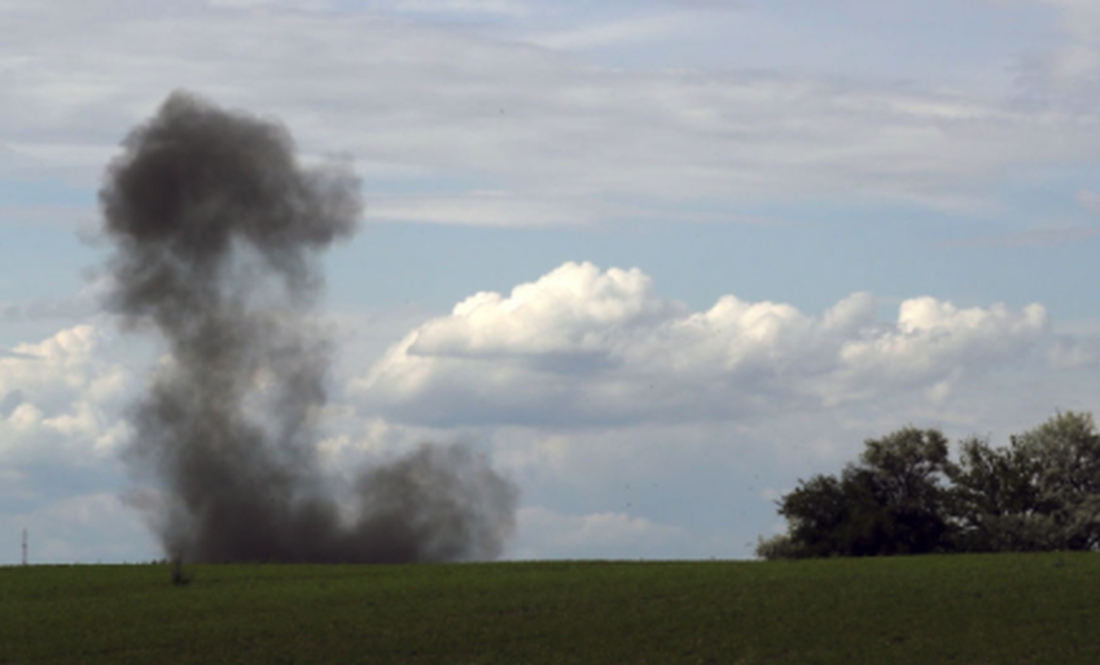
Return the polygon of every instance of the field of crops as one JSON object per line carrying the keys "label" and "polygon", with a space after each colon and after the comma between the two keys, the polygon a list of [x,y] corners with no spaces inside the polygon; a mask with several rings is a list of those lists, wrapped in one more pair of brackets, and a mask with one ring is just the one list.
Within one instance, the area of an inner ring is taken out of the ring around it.
{"label": "field of crops", "polygon": [[0,568],[0,663],[754,663],[1100,663],[1100,556],[1087,554],[1038,554],[777,562],[555,562],[403,566],[323,566],[230,565],[194,567],[191,585],[172,586],[168,565]]}

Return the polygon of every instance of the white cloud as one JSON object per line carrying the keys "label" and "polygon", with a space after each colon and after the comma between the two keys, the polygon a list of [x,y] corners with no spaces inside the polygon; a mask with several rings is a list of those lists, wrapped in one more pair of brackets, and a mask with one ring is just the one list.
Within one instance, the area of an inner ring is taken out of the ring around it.
{"label": "white cloud", "polygon": [[20,344],[0,358],[0,398],[4,407],[0,410],[0,465],[34,464],[91,464],[97,459],[113,458],[125,440],[129,428],[122,417],[123,404],[134,388],[134,380],[129,370],[108,358],[104,352],[105,334],[90,325],[81,325],[60,332],[42,342]]}
{"label": "white cloud", "polygon": [[842,397],[870,394],[884,384],[900,386],[927,386],[940,395],[950,389],[950,382],[959,372],[994,367],[1000,362],[1018,360],[1049,328],[1046,311],[1040,304],[1029,305],[1019,312],[1014,312],[999,304],[986,308],[959,309],[950,304],[926,297],[903,301],[894,329],[845,342],[840,349],[841,375],[846,390]]}
{"label": "white cloud", "polygon": [[1047,357],[1049,364],[1053,367],[1059,369],[1072,369],[1091,366],[1100,358],[1100,342],[1095,335],[1091,337],[1079,339],[1067,335],[1063,335],[1058,337],[1048,350]]}
{"label": "white cloud", "polygon": [[528,15],[532,11],[527,3],[513,0],[398,0],[394,4],[394,8],[399,12],[422,13],[483,14],[516,17]]}
{"label": "white cloud", "polygon": [[0,506],[1,546],[0,563],[13,563],[18,550],[11,538],[27,527],[31,535],[30,559],[33,563],[114,561],[146,559],[150,540],[139,529],[137,518],[117,500],[123,474],[119,455],[132,433],[125,417],[125,406],[137,387],[132,373],[133,355],[127,358],[131,367],[114,356],[111,336],[95,325],[83,324],[59,332],[36,343],[22,343],[0,354]]}
{"label": "white cloud", "polygon": [[1100,99],[1100,87],[1097,83],[1100,70],[1100,6],[1088,0],[1018,0],[1022,3],[1047,7],[1055,13],[1061,34],[1048,45],[1029,54],[1019,69],[1018,81],[1020,98],[1024,102],[1037,108],[1055,112],[1066,118],[1095,118],[1097,103]]}
{"label": "white cloud", "polygon": [[585,206],[531,196],[523,196],[505,191],[473,191],[460,195],[423,195],[371,197],[367,202],[370,219],[377,221],[418,222],[480,226],[518,227],[581,224],[596,221],[594,211]]}
{"label": "white cloud", "polygon": [[[373,4],[370,10],[337,9],[300,12],[293,2],[217,9],[203,3],[152,5],[103,0],[95,3],[17,3],[7,10],[18,26],[0,48],[0,96],[7,114],[0,135],[0,173],[51,175],[92,187],[123,134],[150,114],[173,87],[192,88],[224,104],[282,117],[309,154],[351,153],[361,160],[369,177],[404,183],[408,196],[385,202],[380,212],[389,219],[485,224],[577,223],[616,214],[634,217],[703,198],[735,220],[746,214],[740,207],[782,194],[786,200],[835,200],[913,204],[941,209],[989,212],[989,184],[1009,170],[1094,157],[1100,144],[1100,129],[1091,123],[1065,124],[1060,116],[960,90],[739,69],[615,69],[597,66],[556,49],[525,44],[512,33],[474,30],[394,13],[400,5]],[[567,41],[620,39],[654,30],[653,20],[628,18],[608,29],[583,24]],[[530,8],[510,1],[416,3],[434,11],[521,12]],[[22,217],[57,216],[57,212],[22,211]]]}
{"label": "white cloud", "polygon": [[820,316],[806,315],[790,305],[767,302],[751,303],[726,295],[706,312],[691,312],[684,305],[657,297],[649,278],[639,270],[601,270],[590,264],[567,263],[536,281],[515,287],[509,296],[483,291],[456,305],[451,315],[424,323],[391,348],[369,373],[352,380],[351,391],[367,407],[406,422],[441,425],[489,423],[540,424],[568,428],[600,423],[697,421],[782,413],[923,390],[933,399],[942,400],[959,381],[1024,359],[1029,351],[1048,336],[1049,325],[1044,307],[1035,304],[1015,312],[1002,305],[964,309],[927,297],[903,301],[895,321],[878,321],[872,295],[854,293]]}
{"label": "white cloud", "polygon": [[652,42],[684,28],[686,21],[684,16],[675,14],[654,14],[646,16],[636,17],[529,37],[527,41],[547,48],[566,50],[578,50],[628,44]]}

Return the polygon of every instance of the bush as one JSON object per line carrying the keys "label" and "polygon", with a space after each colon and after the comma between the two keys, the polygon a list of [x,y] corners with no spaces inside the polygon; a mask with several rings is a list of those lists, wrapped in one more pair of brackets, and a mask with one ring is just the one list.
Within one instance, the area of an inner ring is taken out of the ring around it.
{"label": "bush", "polygon": [[806,555],[795,545],[790,535],[786,534],[779,534],[766,540],[762,537],[758,538],[758,542],[755,551],[757,557],[767,560],[794,559],[802,558]]}

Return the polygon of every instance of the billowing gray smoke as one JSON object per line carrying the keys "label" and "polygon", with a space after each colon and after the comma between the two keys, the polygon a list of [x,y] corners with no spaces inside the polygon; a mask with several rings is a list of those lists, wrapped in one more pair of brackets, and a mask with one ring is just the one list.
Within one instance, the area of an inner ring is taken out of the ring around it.
{"label": "billowing gray smoke", "polygon": [[481,559],[497,557],[513,528],[517,491],[468,448],[424,446],[405,458],[366,470],[347,488],[321,474],[316,457],[317,422],[324,404],[329,348],[311,316],[311,304],[322,283],[316,264],[319,251],[354,232],[361,209],[359,182],[345,163],[310,169],[297,164],[289,135],[280,125],[223,109],[179,91],[168,98],[154,118],[127,136],[123,152],[110,166],[100,196],[106,231],[117,249],[110,265],[115,285],[110,301],[135,330],[155,326],[167,341],[171,357],[154,374],[149,391],[135,406],[135,435],[127,456],[135,468],[155,479],[161,491],[150,516],[168,556],[194,561],[395,562]]}

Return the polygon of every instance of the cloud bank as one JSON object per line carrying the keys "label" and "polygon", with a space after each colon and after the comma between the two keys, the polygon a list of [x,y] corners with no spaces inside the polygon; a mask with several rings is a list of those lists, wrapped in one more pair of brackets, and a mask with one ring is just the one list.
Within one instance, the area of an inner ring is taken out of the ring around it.
{"label": "cloud bank", "polygon": [[876,298],[866,293],[853,293],[820,315],[809,315],[788,304],[743,301],[732,295],[723,296],[709,310],[698,312],[655,294],[650,278],[638,269],[600,269],[589,263],[569,263],[507,294],[480,292],[457,304],[450,315],[430,320],[405,336],[369,372],[352,380],[350,391],[366,405],[400,421],[445,426],[493,423],[570,427],[646,422],[681,422],[748,417],[833,406],[889,392],[912,391],[933,399],[945,399],[960,380],[1023,359],[1050,331],[1046,309],[1036,303],[1015,311],[1001,305],[965,309],[927,296],[903,301],[893,321],[878,318]]}

